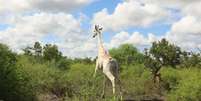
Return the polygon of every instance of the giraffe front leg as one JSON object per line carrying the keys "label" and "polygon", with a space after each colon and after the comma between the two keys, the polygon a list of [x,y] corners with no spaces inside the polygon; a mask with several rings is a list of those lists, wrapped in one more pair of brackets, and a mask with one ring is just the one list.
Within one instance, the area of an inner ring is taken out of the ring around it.
{"label": "giraffe front leg", "polygon": [[105,98],[105,91],[107,78],[108,77],[104,76],[103,87],[103,89],[101,97],[104,98]]}
{"label": "giraffe front leg", "polygon": [[96,77],[96,73],[98,69],[98,62],[96,62],[96,65],[93,77],[95,78]]}

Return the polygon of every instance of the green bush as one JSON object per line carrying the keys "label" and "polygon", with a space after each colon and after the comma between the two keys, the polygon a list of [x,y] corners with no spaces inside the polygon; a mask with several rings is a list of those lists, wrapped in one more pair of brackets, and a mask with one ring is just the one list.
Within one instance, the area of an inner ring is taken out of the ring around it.
{"label": "green bush", "polygon": [[61,69],[62,70],[66,70],[70,69],[71,61],[69,59],[65,58],[61,58],[58,62],[55,63],[57,68]]}
{"label": "green bush", "polygon": [[181,60],[182,64],[180,64],[180,67],[189,68],[195,67],[200,68],[201,66],[201,54],[199,53],[193,53],[183,52],[183,56]]}
{"label": "green bush", "polygon": [[[101,100],[110,101],[116,101],[113,97],[111,84],[109,80],[107,82],[107,88],[105,92],[106,98],[102,100],[101,96],[103,89],[103,85],[104,75],[102,71],[98,71],[96,78],[93,78],[93,75],[95,67],[95,61],[91,61],[91,58],[79,59],[69,59],[65,57],[58,51],[56,47],[47,52],[48,60],[44,60],[41,56],[36,57],[31,55],[17,55],[9,50],[7,46],[0,44],[0,100],[11,101],[42,101],[55,99],[61,101],[103,101]],[[122,83],[123,93],[123,98],[126,99],[142,100],[163,97],[169,101],[201,101],[201,70],[198,68],[190,68],[186,65],[189,68],[176,68],[177,66],[174,68],[168,67],[164,65],[159,65],[154,61],[149,61],[150,58],[145,59],[146,61],[145,66],[139,62],[133,63],[129,63],[128,53],[127,56],[123,59],[127,63],[122,63],[120,71],[120,79]],[[160,70],[162,80],[158,84],[153,82],[153,77],[152,72]],[[127,50],[133,50],[129,52],[133,54],[133,55],[141,57],[142,54],[138,54],[135,48],[124,46],[124,53]],[[194,57],[191,61],[196,65],[190,65],[190,67],[196,67],[199,62],[199,57]],[[57,53],[54,55],[50,54],[52,53]],[[189,63],[189,60],[184,62]],[[117,95],[119,90],[117,88]],[[56,59],[52,59],[53,56]],[[116,51],[119,52],[123,55],[120,51]],[[152,69],[154,71],[149,71]],[[165,49],[162,50],[166,51]]]}
{"label": "green bush", "polygon": [[172,101],[200,101],[201,99],[201,70],[197,69],[184,69],[180,71],[179,70],[179,74],[180,74],[182,79],[179,82],[178,86],[173,90],[172,90],[168,96],[168,98]]}
{"label": "green bush", "polygon": [[120,47],[110,49],[109,51],[112,57],[118,60],[119,64],[129,65],[134,64],[143,63],[144,58],[143,54],[138,51],[136,47],[135,47],[131,44],[124,44],[122,45],[118,46]]}
{"label": "green bush", "polygon": [[32,87],[34,88],[34,92],[38,94],[35,96],[40,96],[40,94],[42,94],[46,93],[52,95],[54,95],[58,97],[71,96],[72,91],[70,81],[69,83],[67,77],[66,72],[68,71],[62,70],[63,71],[59,70],[61,69],[55,68],[55,63],[50,62],[40,63],[31,62],[30,59],[30,57],[24,56],[20,56],[18,59],[18,65],[20,65],[20,68],[24,70],[24,72],[26,72],[28,76],[31,81],[29,82]]}
{"label": "green bush", "polygon": [[[67,77],[69,81],[73,85],[72,88],[75,91],[74,94],[73,98],[69,99],[75,101],[79,100],[88,101],[100,100],[100,101],[104,100],[108,101],[113,100],[112,87],[110,82],[108,79],[105,94],[106,99],[102,99],[101,96],[103,89],[103,79],[104,81],[103,75],[101,71],[98,71],[96,78],[93,78],[94,68],[95,70],[95,65],[93,64],[82,64],[76,63],[78,64],[73,64],[67,74],[68,75]],[[150,94],[150,97],[153,90],[151,89],[154,85],[153,86],[153,82],[151,82],[151,74],[147,68],[146,68],[142,65],[130,65],[129,67],[125,66],[121,67],[122,69],[120,78],[122,83],[123,93],[124,91],[124,98],[128,98],[130,97],[137,96],[139,100],[142,96],[140,95],[146,95]],[[117,94],[119,93],[118,84],[117,86]],[[146,85],[148,83],[151,85]],[[68,98],[67,101],[69,100]]]}
{"label": "green bush", "polygon": [[141,100],[146,98],[150,99],[156,95],[159,95],[160,92],[158,90],[155,86],[155,85],[152,79],[152,75],[149,69],[144,67],[145,66],[141,64],[137,64],[139,65],[125,66],[121,67],[123,68],[121,74],[121,78],[123,86],[124,92],[124,97],[127,98],[135,98],[135,100]]}
{"label": "green bush", "polygon": [[15,101],[13,100],[22,101],[30,101],[34,100],[33,94],[31,90],[31,86],[29,85],[29,81],[30,81],[27,76],[25,72],[19,68],[18,67],[16,64],[17,60],[16,58],[16,54],[12,53],[8,48],[8,47],[2,44],[0,44],[0,99],[7,101]]}
{"label": "green bush", "polygon": [[187,68],[183,69],[164,69],[162,70],[164,75],[163,76],[162,78],[167,82],[169,83],[171,89],[167,92],[167,96],[168,101],[200,101],[201,99],[201,70],[200,70],[196,68],[185,69]]}
{"label": "green bush", "polygon": [[181,81],[181,77],[178,72],[180,72],[176,69],[172,68],[168,67],[170,68],[162,68],[161,70],[162,76],[161,74],[162,78],[162,82],[165,84],[165,88],[168,92],[169,91],[176,88],[178,86],[179,82],[180,79]]}
{"label": "green bush", "polygon": [[[95,100],[100,99],[100,98],[102,91],[102,82],[103,80],[102,75],[97,75],[96,79],[95,77],[94,79],[93,76],[95,65],[88,64],[84,64],[76,63],[78,64],[73,64],[67,75],[68,75],[69,83],[70,81],[73,85],[73,89],[77,92],[74,93],[74,98],[70,100],[74,100],[77,99],[85,101],[92,100],[92,101]],[[97,73],[100,74],[100,72]]]}

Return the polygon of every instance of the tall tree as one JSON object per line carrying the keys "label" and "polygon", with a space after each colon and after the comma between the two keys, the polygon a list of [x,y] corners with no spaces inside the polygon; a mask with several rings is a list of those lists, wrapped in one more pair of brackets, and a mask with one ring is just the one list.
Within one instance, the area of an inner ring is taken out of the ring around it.
{"label": "tall tree", "polygon": [[43,49],[45,49],[43,51],[43,55],[44,59],[50,61],[54,60],[57,61],[62,58],[62,53],[59,51],[57,46],[56,45],[46,44]]}
{"label": "tall tree", "polygon": [[181,60],[181,57],[182,53],[179,47],[169,43],[166,39],[162,39],[162,40],[157,42],[153,42],[151,47],[150,50],[145,49],[145,63],[144,61],[145,66],[151,69],[154,76],[154,81],[160,82],[161,76],[160,78],[161,73],[160,75],[160,70],[162,67],[163,66],[171,66],[175,68],[176,66],[176,65],[180,64]]}
{"label": "tall tree", "polygon": [[145,67],[152,69],[151,70],[152,75],[153,73],[153,79],[155,83],[159,83],[161,79],[160,69],[162,68],[162,65],[159,61],[155,60],[157,59],[152,56],[151,55],[148,50],[149,49],[145,49],[145,58],[144,63]]}
{"label": "tall tree", "polygon": [[33,55],[31,51],[33,49],[31,47],[27,47],[23,49],[24,53],[24,55],[29,55],[29,56]]}
{"label": "tall tree", "polygon": [[35,55],[38,56],[42,56],[42,47],[40,43],[39,42],[35,42],[33,49],[35,51]]}
{"label": "tall tree", "polygon": [[110,54],[122,64],[128,64],[137,63],[141,63],[143,60],[143,54],[139,53],[136,47],[135,47],[131,44],[125,44],[121,45],[117,48],[113,48],[110,50]]}
{"label": "tall tree", "polygon": [[182,54],[181,49],[177,46],[173,45],[175,44],[170,44],[166,39],[162,39],[162,40],[157,42],[153,42],[152,47],[150,49],[150,51],[149,51],[152,56],[159,62],[163,65],[165,66],[169,66],[167,65],[174,67],[179,64],[180,64],[181,54]]}

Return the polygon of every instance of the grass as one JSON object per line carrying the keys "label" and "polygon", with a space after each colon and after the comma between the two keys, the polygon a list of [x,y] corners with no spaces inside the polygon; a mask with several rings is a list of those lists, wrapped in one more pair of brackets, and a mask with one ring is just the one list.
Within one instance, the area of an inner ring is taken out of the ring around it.
{"label": "grass", "polygon": [[[18,66],[19,70],[25,74],[28,79],[30,86],[26,86],[35,94],[34,96],[40,101],[47,99],[47,98],[52,99],[51,97],[54,96],[58,99],[62,101],[115,101],[112,94],[111,85],[109,81],[108,81],[106,89],[106,95],[105,99],[102,99],[101,96],[103,88],[103,81],[104,79],[102,74],[99,70],[96,77],[97,78],[93,78],[94,69],[96,64],[90,64],[78,63],[72,64],[68,70],[62,70],[58,68],[55,68],[54,63],[50,62],[41,63],[35,62],[31,62],[31,58],[20,56],[22,57],[18,57]],[[156,84],[155,85],[152,79],[152,75],[149,69],[144,67],[145,66],[141,64],[132,65],[128,66],[125,65],[121,66],[121,73],[120,75],[123,88],[123,99],[133,99],[137,100],[146,99],[150,99],[159,97],[163,97],[169,101],[201,101],[201,70],[197,68],[189,68],[175,69],[168,67],[163,67],[161,71],[162,81],[159,88]]]}
{"label": "grass", "polygon": [[163,72],[165,80],[170,84],[170,88],[171,88],[169,92],[167,92],[167,97],[168,101],[200,101],[201,99],[201,70],[197,68],[185,68],[177,70],[175,69],[170,68],[168,69],[163,69]]}

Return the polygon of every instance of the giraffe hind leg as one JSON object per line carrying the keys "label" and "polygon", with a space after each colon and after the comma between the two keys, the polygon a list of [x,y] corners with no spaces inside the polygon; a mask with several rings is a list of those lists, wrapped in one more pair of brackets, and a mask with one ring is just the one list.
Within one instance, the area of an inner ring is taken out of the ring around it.
{"label": "giraffe hind leg", "polygon": [[115,93],[115,78],[112,74],[111,72],[109,72],[105,73],[105,74],[109,80],[110,80],[112,84],[112,90],[114,95]]}

